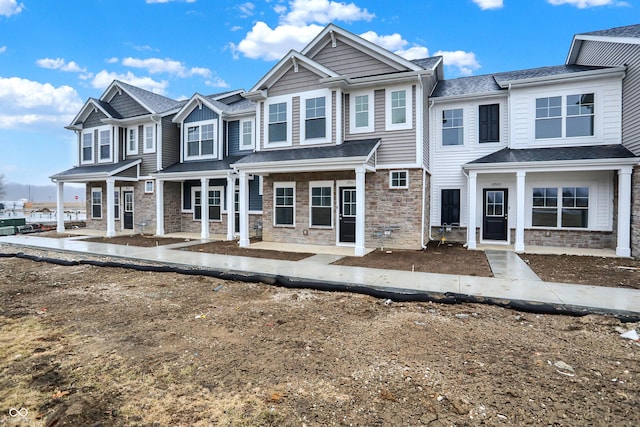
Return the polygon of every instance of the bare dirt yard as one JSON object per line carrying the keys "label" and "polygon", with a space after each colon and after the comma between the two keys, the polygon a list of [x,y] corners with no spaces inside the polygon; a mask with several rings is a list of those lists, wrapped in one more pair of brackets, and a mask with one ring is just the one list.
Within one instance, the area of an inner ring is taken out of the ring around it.
{"label": "bare dirt yard", "polygon": [[[285,289],[263,284],[225,281],[208,277],[85,265],[65,266],[12,257],[0,258],[0,425],[15,426],[349,426],[551,425],[560,426],[640,426],[640,343],[619,337],[621,332],[640,328],[640,323],[623,323],[611,316],[571,317],[520,312],[488,305],[420,303],[401,303],[354,294]],[[19,248],[25,253],[62,259],[86,259],[90,256]],[[16,248],[0,244],[0,253],[16,253]]]}

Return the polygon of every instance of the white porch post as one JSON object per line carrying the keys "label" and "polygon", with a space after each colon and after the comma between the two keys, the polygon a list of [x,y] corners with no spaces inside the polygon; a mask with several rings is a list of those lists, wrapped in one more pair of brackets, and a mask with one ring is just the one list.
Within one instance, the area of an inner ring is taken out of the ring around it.
{"label": "white porch post", "polygon": [[209,228],[209,220],[208,216],[209,212],[208,197],[208,184],[209,180],[205,177],[206,178],[201,178],[201,239],[207,239],[210,237]]}
{"label": "white porch post", "polygon": [[106,178],[106,189],[107,219],[107,237],[112,237],[116,235],[115,226],[115,178]]}
{"label": "white porch post", "polygon": [[248,247],[250,244],[248,224],[248,174],[244,171],[239,171],[239,201],[240,233],[239,247]]}
{"label": "white porch post", "polygon": [[526,171],[517,171],[517,189],[516,194],[517,198],[516,207],[516,223],[515,246],[515,252],[522,252],[525,250],[524,239],[525,206],[525,187]]}
{"label": "white porch post", "polygon": [[630,240],[631,214],[631,181],[632,167],[623,167],[618,172],[618,206],[617,229],[617,240],[616,255],[624,257],[631,257]]}
{"label": "white porch post", "polygon": [[468,208],[467,241],[467,249],[476,249],[476,222],[477,200],[477,172],[471,171],[468,176],[468,193],[469,204]]}
{"label": "white porch post", "polygon": [[355,252],[355,256],[365,256],[365,210],[366,212],[365,203],[365,169],[362,167],[356,169],[356,209]]}
{"label": "white porch post", "polygon": [[226,196],[227,216],[227,240],[235,240],[235,182],[236,178],[233,173],[228,173],[227,178],[227,192]]}
{"label": "white porch post", "polygon": [[164,181],[157,179],[156,182],[156,235],[161,236],[165,235],[164,220]]}
{"label": "white porch post", "polygon": [[57,232],[61,233],[65,231],[64,220],[64,182],[57,181],[57,192]]}

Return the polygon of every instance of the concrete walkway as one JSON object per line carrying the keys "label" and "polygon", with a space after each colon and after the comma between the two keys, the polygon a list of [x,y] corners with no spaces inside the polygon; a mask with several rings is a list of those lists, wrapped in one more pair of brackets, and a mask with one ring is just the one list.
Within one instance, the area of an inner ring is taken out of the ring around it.
{"label": "concrete walkway", "polygon": [[0,244],[13,245],[18,253],[25,247],[122,258],[123,260],[157,262],[188,268],[193,267],[245,275],[257,275],[288,278],[292,281],[319,283],[345,287],[358,291],[369,290],[392,293],[407,297],[422,295],[436,300],[458,295],[469,301],[490,302],[517,307],[539,308],[544,311],[573,311],[614,314],[634,318],[640,318],[640,290],[543,282],[532,271],[514,254],[506,255],[502,261],[499,254],[487,254],[494,259],[492,266],[497,277],[491,278],[402,271],[332,265],[326,265],[330,260],[330,256],[314,256],[298,262],[182,251],[163,246],[149,248],[90,242],[81,240],[38,237],[34,235],[0,236]]}

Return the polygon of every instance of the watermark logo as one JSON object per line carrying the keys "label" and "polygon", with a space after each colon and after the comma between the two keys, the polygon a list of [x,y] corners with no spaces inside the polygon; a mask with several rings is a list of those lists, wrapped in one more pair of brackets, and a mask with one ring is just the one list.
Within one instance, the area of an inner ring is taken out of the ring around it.
{"label": "watermark logo", "polygon": [[9,413],[10,417],[14,418],[18,417],[23,418],[27,418],[28,416],[28,410],[23,407],[18,409],[14,408],[9,408]]}

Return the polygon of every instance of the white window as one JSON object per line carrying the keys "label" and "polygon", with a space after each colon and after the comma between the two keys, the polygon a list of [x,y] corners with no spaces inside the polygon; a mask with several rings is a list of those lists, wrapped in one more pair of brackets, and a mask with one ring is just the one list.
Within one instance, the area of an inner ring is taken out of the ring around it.
{"label": "white window", "polygon": [[[208,221],[221,221],[222,205],[222,195],[224,194],[223,187],[210,187],[208,191]],[[202,220],[202,194],[201,187],[194,187],[192,190],[192,196],[193,216],[194,220]]]}
{"label": "white window", "polygon": [[131,127],[126,130],[127,134],[126,141],[127,147],[126,151],[127,155],[138,155],[138,131],[137,127]]}
{"label": "white window", "polygon": [[374,132],[374,95],[373,90],[369,92],[361,93],[354,93],[350,95],[350,133],[357,133]]}
{"label": "white window", "polygon": [[442,115],[442,146],[455,146],[464,144],[463,110],[464,109],[451,109],[449,110],[443,110]]}
{"label": "white window", "polygon": [[144,153],[151,153],[155,152],[156,148],[155,139],[155,125],[144,125]]}
{"label": "white window", "polygon": [[333,220],[332,216],[333,212],[333,181],[320,181],[316,182],[310,182],[309,187],[310,198],[309,209],[310,227],[331,228],[333,225]]}
{"label": "white window", "polygon": [[595,98],[594,93],[587,93],[583,94],[574,94],[564,97],[560,96],[537,98],[536,101],[535,138],[540,139],[569,137],[582,137],[594,135],[595,118]]}
{"label": "white window", "polygon": [[154,192],[154,181],[152,180],[148,180],[146,181],[145,182],[145,193],[149,194]]}
{"label": "white window", "polygon": [[385,111],[386,119],[386,130],[411,129],[412,127],[412,92],[411,87],[404,87],[402,88],[392,88],[386,90],[386,107]]}
{"label": "white window", "polygon": [[292,98],[289,96],[280,96],[269,99],[265,106],[264,134],[265,146],[270,147],[279,147],[292,145]]}
{"label": "white window", "polygon": [[96,187],[91,189],[91,215],[92,219],[102,219],[102,188]]}
{"label": "white window", "polygon": [[535,187],[533,191],[532,226],[559,228],[588,228],[589,206],[589,187]]}
{"label": "white window", "polygon": [[98,162],[110,162],[113,160],[112,155],[112,150],[111,129],[99,129],[99,153]]}
{"label": "white window", "polygon": [[535,133],[536,139],[553,138],[558,138],[562,136],[562,97],[558,96],[553,97],[539,98],[536,99],[536,112]]}
{"label": "white window", "polygon": [[254,142],[254,120],[253,119],[249,120],[240,120],[240,150],[253,149],[254,145],[253,140]]}
{"label": "white window", "polygon": [[276,182],[274,185],[274,226],[295,226],[295,182]]}
{"label": "white window", "polygon": [[94,161],[94,154],[93,135],[93,131],[82,133],[82,145],[81,162],[82,164],[93,163]]}
{"label": "white window", "polygon": [[206,123],[197,122],[199,123],[184,123],[186,144],[185,145],[185,158],[189,159],[200,158],[213,158],[217,157],[216,130],[216,122]]}
{"label": "white window", "polygon": [[390,171],[390,185],[389,183],[390,188],[400,189],[404,189],[408,188],[408,170],[401,170],[399,171]]}

